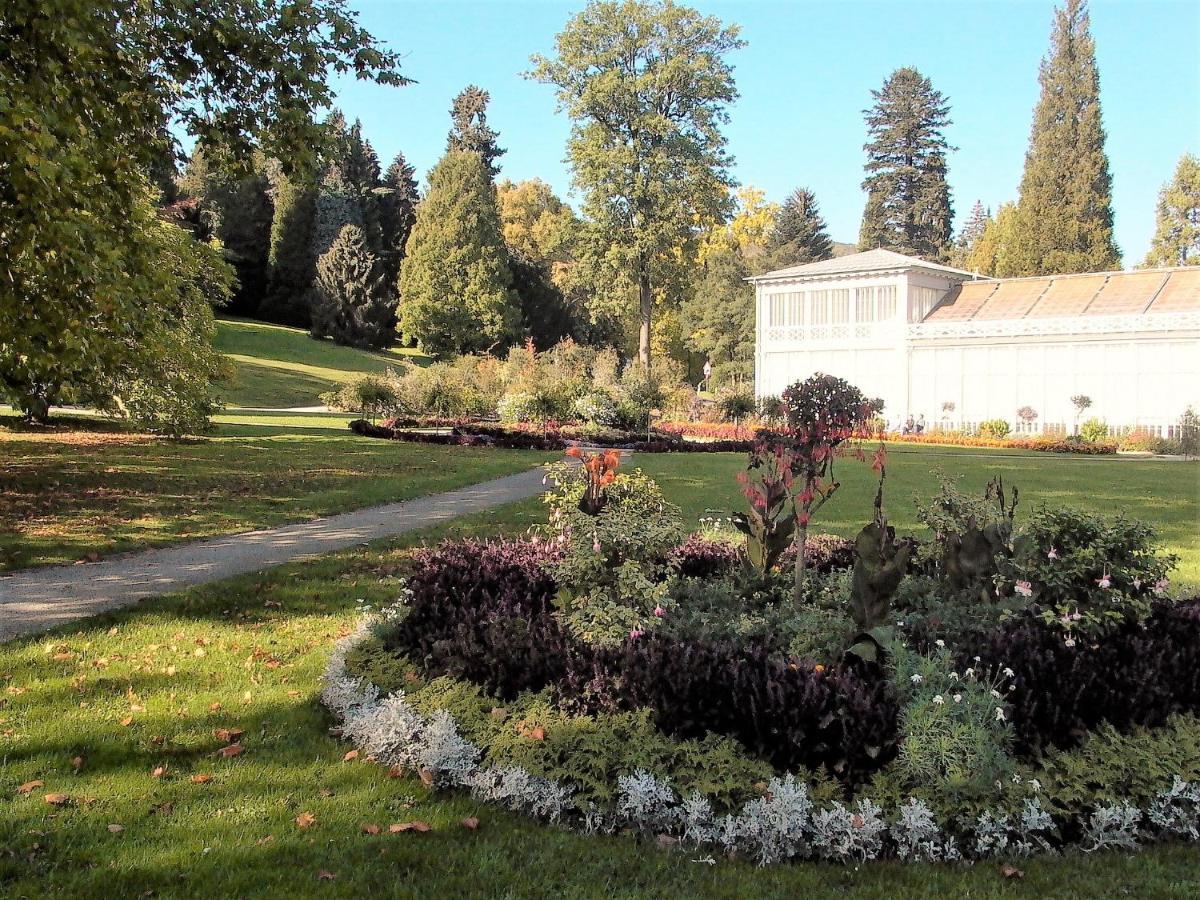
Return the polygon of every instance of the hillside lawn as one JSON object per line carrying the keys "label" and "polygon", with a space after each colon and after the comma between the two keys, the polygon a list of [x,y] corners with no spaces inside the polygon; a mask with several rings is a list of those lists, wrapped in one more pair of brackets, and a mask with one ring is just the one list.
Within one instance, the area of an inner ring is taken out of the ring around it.
{"label": "hillside lawn", "polygon": [[398,369],[409,363],[424,365],[430,360],[415,350],[397,347],[384,352],[372,352],[339,346],[327,340],[314,340],[304,330],[243,319],[219,318],[215,347],[230,358],[234,366],[231,379],[219,388],[218,395],[229,406],[273,409],[319,405],[319,395],[358,373],[383,373],[389,368]]}
{"label": "hillside lawn", "polygon": [[[537,502],[525,502],[397,540],[199,588],[43,635],[0,645],[0,896],[317,897],[852,897],[1195,897],[1200,890],[1195,845],[1153,846],[1140,854],[1108,853],[1011,861],[1024,876],[1004,878],[1000,861],[973,865],[791,864],[767,869],[687,850],[667,852],[629,836],[587,837],[536,823],[475,801],[462,792],[432,795],[416,778],[388,778],[383,767],[345,755],[350,748],[329,733],[330,719],[318,703],[319,681],[333,640],[351,628],[362,605],[387,603],[397,596],[407,548],[451,534],[518,532],[542,516]],[[649,460],[675,498],[693,515],[706,507],[694,466],[719,472],[734,462],[693,457]],[[218,730],[242,729],[242,754],[227,759],[216,754],[227,742]],[[388,825],[417,820],[432,830],[389,834]],[[466,816],[479,819],[475,831],[460,824]],[[59,806],[46,802],[47,794],[66,795]],[[927,464],[913,459],[914,474]]]}

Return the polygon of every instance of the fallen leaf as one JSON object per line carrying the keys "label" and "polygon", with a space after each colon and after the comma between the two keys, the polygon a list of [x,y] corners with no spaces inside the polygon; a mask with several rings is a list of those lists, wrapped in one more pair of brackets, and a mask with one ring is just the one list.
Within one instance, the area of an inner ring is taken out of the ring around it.
{"label": "fallen leaf", "polygon": [[152,772],[152,777],[156,778],[160,778],[166,774],[169,768],[165,765],[162,765],[155,768]]}
{"label": "fallen leaf", "polygon": [[1011,865],[1007,864],[1001,867],[1000,872],[1001,876],[1006,879],[1024,879],[1024,872]]}
{"label": "fallen leaf", "polygon": [[334,796],[334,792],[331,790],[326,788],[322,788],[319,792],[320,796],[325,798],[329,798]]}
{"label": "fallen leaf", "polygon": [[679,843],[679,839],[667,834],[659,834],[657,837],[657,844],[660,849],[668,849]]}
{"label": "fallen leaf", "polygon": [[362,833],[370,835],[379,835],[381,830],[378,825],[368,823],[364,823],[361,827]]}
{"label": "fallen leaf", "polygon": [[351,750],[344,754],[343,759],[344,762],[353,761],[351,760],[357,759],[359,755],[359,751],[355,749],[356,750]]}
{"label": "fallen leaf", "polygon": [[218,740],[221,740],[227,743],[237,743],[244,734],[244,730],[240,728],[222,728],[216,730],[214,733]]}
{"label": "fallen leaf", "polygon": [[401,823],[395,823],[389,826],[389,833],[399,833],[411,831],[415,831],[424,833],[430,831],[431,827],[426,823],[415,819],[414,821]]}
{"label": "fallen leaf", "polygon": [[190,777],[191,784],[205,784],[212,781],[212,776],[208,774],[196,774]]}
{"label": "fallen leaf", "polygon": [[173,812],[174,804],[170,801],[164,801],[164,802],[153,807],[152,808],[152,813],[165,816],[169,815]]}
{"label": "fallen leaf", "polygon": [[44,780],[33,780],[20,785],[16,790],[16,794],[27,794],[38,788],[44,786]]}
{"label": "fallen leaf", "polygon": [[70,804],[70,798],[68,795],[60,793],[48,793],[44,798],[46,803],[53,806],[65,806]]}
{"label": "fallen leaf", "polygon": [[124,727],[129,727],[134,721],[132,716],[129,716],[121,720],[120,724]]}
{"label": "fallen leaf", "polygon": [[256,840],[255,844],[259,846],[264,845],[272,841],[273,841],[273,835],[267,835],[267,836],[260,838]]}
{"label": "fallen leaf", "polygon": [[305,812],[296,817],[295,822],[298,827],[302,829],[306,829],[313,825],[316,821],[315,815],[310,812]]}
{"label": "fallen leaf", "polygon": [[221,710],[222,706],[220,702],[214,702],[210,704],[209,709],[212,712],[216,712]]}
{"label": "fallen leaf", "polygon": [[468,817],[461,820],[460,824],[465,828],[471,830],[476,830],[479,826],[479,819],[475,817]]}
{"label": "fallen leaf", "polygon": [[432,771],[428,769],[421,769],[419,773],[419,777],[422,783],[427,787],[432,787],[434,783],[434,775]]}
{"label": "fallen leaf", "polygon": [[84,758],[81,756],[77,756],[72,759],[72,767],[75,773],[78,774],[84,766]]}
{"label": "fallen leaf", "polygon": [[215,754],[223,758],[230,758],[241,754],[245,751],[240,743],[234,743],[221,748]]}
{"label": "fallen leaf", "polygon": [[116,834],[120,833],[124,831],[124,826],[119,824],[114,823],[108,825],[107,828],[110,833]]}
{"label": "fallen leaf", "polygon": [[318,880],[327,881],[331,881],[335,880],[337,876],[333,873],[326,870],[320,870],[317,875]]}
{"label": "fallen leaf", "polygon": [[528,731],[528,736],[534,740],[541,741],[545,739],[545,731],[542,726],[538,726]]}
{"label": "fallen leaf", "polygon": [[394,764],[387,770],[387,778],[400,778],[405,776],[405,768],[399,764]]}
{"label": "fallen leaf", "polygon": [[74,654],[68,651],[65,651],[54,654],[52,658],[55,661],[68,661],[73,658]]}

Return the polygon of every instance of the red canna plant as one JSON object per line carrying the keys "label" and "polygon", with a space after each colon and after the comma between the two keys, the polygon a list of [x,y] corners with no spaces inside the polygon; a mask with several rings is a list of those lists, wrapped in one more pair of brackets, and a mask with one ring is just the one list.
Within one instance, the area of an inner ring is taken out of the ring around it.
{"label": "red canna plant", "polygon": [[589,515],[597,516],[607,503],[607,488],[615,479],[620,462],[620,452],[611,449],[594,453],[586,453],[577,446],[573,446],[566,451],[567,456],[580,459],[586,476],[586,487],[579,503],[579,509]]}

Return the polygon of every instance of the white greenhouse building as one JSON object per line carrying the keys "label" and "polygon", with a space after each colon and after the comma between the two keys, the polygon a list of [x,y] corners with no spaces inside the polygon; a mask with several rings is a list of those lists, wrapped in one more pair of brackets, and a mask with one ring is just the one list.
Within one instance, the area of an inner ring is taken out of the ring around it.
{"label": "white greenhouse building", "polygon": [[[1200,267],[993,280],[882,249],[878,249],[774,271],[751,279],[756,289],[755,388],[759,397],[779,394],[785,387],[818,371],[842,377],[885,403],[884,416],[892,424],[923,415],[928,428],[969,429],[986,419],[1004,418],[1017,431],[1069,432],[1077,421],[1071,398],[1082,393],[1093,401],[1083,416],[1104,419],[1114,431],[1137,427],[1168,436],[1188,404],[1200,411]],[[1037,414],[1033,422],[1022,422],[1016,412],[1027,406]]]}

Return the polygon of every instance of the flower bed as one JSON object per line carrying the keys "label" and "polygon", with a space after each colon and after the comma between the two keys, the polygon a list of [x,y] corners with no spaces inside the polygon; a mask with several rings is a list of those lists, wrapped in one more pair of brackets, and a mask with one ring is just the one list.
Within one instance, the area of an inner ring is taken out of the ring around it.
{"label": "flower bed", "polygon": [[[644,434],[592,432],[584,430],[539,431],[531,428],[459,423],[448,426],[449,431],[437,432],[412,430],[417,426],[391,427],[387,424],[378,425],[359,418],[348,423],[350,430],[363,436],[435,445],[490,446],[511,449],[528,449],[548,451],[563,450],[580,444],[633,450],[644,453],[696,452],[703,453],[730,452],[747,452],[752,443],[747,440],[734,440],[701,442],[681,439],[671,435],[652,432],[652,440],[646,441]],[[446,428],[445,424],[420,426]]]}

